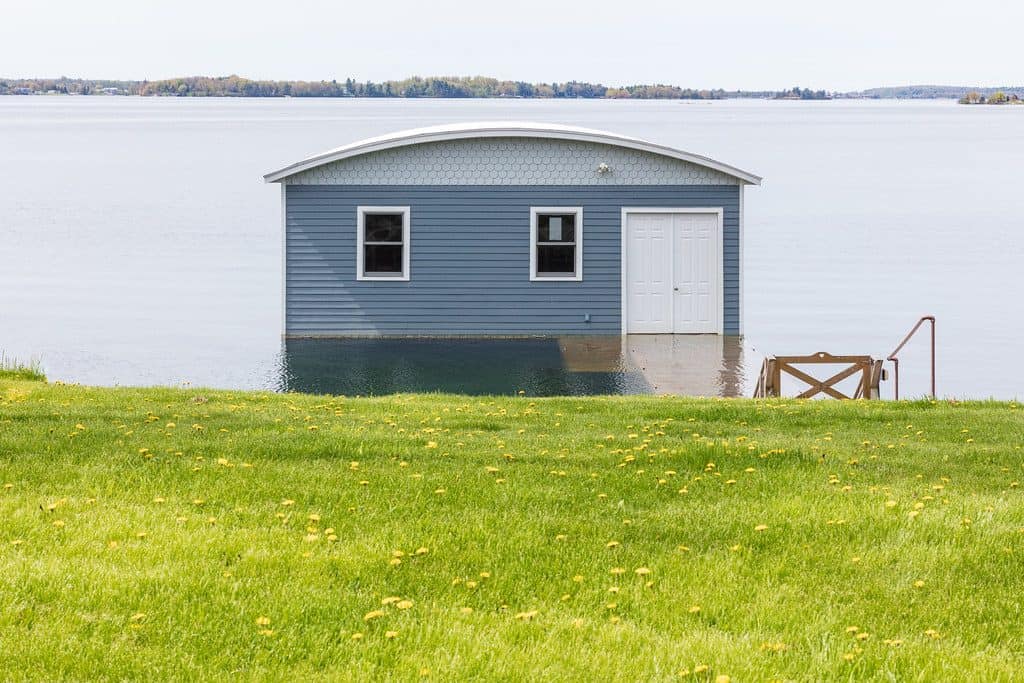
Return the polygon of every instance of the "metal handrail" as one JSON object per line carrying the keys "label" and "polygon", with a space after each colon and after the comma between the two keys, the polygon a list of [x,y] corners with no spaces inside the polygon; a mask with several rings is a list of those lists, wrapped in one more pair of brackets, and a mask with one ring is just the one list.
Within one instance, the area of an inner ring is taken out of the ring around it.
{"label": "metal handrail", "polygon": [[921,317],[910,331],[893,351],[888,355],[887,360],[892,361],[894,366],[894,399],[899,400],[899,362],[897,355],[913,336],[926,321],[931,323],[931,397],[936,399],[936,373],[935,369],[936,365],[935,346],[935,316],[928,315]]}

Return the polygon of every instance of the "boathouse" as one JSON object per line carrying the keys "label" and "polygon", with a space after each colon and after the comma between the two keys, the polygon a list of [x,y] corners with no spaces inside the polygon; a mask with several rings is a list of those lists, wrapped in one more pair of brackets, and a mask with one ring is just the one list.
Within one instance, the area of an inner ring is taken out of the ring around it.
{"label": "boathouse", "polygon": [[515,336],[593,334],[742,334],[743,325],[743,194],[745,186],[761,183],[757,176],[715,160],[651,142],[597,130],[539,123],[492,122],[431,127],[399,132],[349,144],[297,162],[264,176],[267,182],[281,183],[284,263],[284,336]]}

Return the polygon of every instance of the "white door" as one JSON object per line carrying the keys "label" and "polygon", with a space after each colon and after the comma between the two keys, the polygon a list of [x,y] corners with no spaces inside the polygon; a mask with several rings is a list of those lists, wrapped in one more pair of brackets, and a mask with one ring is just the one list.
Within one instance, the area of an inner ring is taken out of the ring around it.
{"label": "white door", "polygon": [[626,333],[720,333],[721,281],[720,228],[719,213],[667,212],[661,213],[627,212],[625,273],[626,283]]}
{"label": "white door", "polygon": [[628,332],[641,333],[671,333],[673,329],[672,304],[672,218],[671,214],[627,214],[626,271],[623,276],[627,278],[626,294],[627,298]]}
{"label": "white door", "polygon": [[718,321],[720,304],[718,294],[719,279],[718,234],[718,214],[680,213],[673,214],[674,224],[673,251],[673,313],[675,333],[714,333],[719,331]]}

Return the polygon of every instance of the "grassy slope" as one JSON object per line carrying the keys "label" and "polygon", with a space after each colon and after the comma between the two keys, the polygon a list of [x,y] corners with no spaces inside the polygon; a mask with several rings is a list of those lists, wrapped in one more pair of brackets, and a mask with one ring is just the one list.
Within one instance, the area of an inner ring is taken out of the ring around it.
{"label": "grassy slope", "polygon": [[[0,380],[0,678],[338,678],[504,678],[512,680],[677,680],[681,671],[708,666],[684,680],[844,679],[1007,680],[1023,675],[1024,518],[1021,493],[1024,410],[1013,404],[763,402],[641,398],[544,399],[417,396],[357,399],[210,391],[99,389]],[[380,605],[390,595],[413,602],[407,609]]]}

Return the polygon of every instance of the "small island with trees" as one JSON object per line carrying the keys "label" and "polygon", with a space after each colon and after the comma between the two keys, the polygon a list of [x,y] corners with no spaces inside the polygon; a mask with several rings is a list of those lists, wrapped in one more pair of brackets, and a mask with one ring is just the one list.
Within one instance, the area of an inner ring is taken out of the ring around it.
{"label": "small island with trees", "polygon": [[976,91],[972,91],[959,98],[958,103],[970,105],[975,104],[1005,105],[1024,104],[1024,100],[1016,93],[1012,93],[1008,94],[1002,91],[997,91],[987,96]]}

